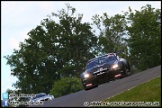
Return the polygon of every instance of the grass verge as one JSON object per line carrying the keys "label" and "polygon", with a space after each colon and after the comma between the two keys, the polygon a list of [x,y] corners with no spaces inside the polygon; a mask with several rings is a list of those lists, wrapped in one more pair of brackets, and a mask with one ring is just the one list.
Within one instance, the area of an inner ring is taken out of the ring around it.
{"label": "grass verge", "polygon": [[129,90],[123,92],[119,94],[104,100],[100,103],[95,104],[94,106],[108,106],[117,107],[115,106],[124,107],[126,106],[131,107],[137,106],[139,107],[143,106],[152,107],[157,107],[161,106],[161,77],[159,77],[154,79],[153,79],[148,82],[145,83],[135,87]]}

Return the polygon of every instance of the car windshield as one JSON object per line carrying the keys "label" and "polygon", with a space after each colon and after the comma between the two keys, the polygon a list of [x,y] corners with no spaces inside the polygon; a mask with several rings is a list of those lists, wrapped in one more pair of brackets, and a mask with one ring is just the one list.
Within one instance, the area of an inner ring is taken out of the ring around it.
{"label": "car windshield", "polygon": [[36,95],[33,99],[34,99],[45,96],[45,94],[40,94]]}
{"label": "car windshield", "polygon": [[100,58],[100,63],[104,63],[112,61],[117,60],[115,56],[108,56],[110,57],[106,57]]}
{"label": "car windshield", "polygon": [[97,65],[98,65],[98,60],[95,60],[90,62],[86,65],[86,69],[92,68]]}

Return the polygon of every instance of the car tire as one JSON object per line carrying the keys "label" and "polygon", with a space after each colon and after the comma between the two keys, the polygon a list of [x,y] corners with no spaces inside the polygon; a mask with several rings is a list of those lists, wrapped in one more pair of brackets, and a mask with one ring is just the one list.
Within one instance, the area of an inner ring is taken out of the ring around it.
{"label": "car tire", "polygon": [[128,73],[125,63],[123,63],[123,77],[129,76],[128,75]]}
{"label": "car tire", "polygon": [[50,99],[45,99],[45,101],[48,101]]}
{"label": "car tire", "polygon": [[126,66],[129,72],[131,71],[129,62],[128,61],[127,59],[126,62]]}

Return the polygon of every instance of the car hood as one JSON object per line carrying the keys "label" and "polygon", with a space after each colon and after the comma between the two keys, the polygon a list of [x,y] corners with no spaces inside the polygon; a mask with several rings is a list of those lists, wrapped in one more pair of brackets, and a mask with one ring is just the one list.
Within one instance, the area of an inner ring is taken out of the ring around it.
{"label": "car hood", "polygon": [[109,61],[111,62],[104,63],[99,65],[95,67],[90,68],[85,70],[86,71],[81,74],[85,74],[87,72],[92,73],[97,72],[99,68],[109,68],[113,65],[115,61]]}

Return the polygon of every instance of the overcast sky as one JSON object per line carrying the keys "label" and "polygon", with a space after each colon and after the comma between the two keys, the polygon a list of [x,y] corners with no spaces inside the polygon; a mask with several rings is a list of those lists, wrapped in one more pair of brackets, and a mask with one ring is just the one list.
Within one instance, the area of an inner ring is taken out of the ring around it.
{"label": "overcast sky", "polygon": [[4,92],[9,88],[13,90],[16,89],[12,87],[12,83],[15,83],[17,80],[17,78],[10,75],[11,71],[9,70],[11,70],[9,65],[6,65],[7,60],[3,58],[3,56],[10,55],[13,53],[13,49],[19,49],[19,43],[24,41],[25,38],[28,38],[27,34],[30,30],[35,28],[36,26],[40,24],[41,21],[53,12],[58,13],[56,12],[62,9],[66,9],[66,7],[65,3],[69,3],[72,7],[76,8],[76,13],[78,14],[79,13],[83,14],[83,22],[91,22],[91,19],[93,15],[97,14],[101,15],[105,12],[110,16],[112,16],[116,14],[122,14],[122,11],[128,11],[128,7],[130,6],[133,11],[136,10],[140,10],[142,6],[146,6],[146,4],[150,4],[153,7],[157,9],[161,9],[161,1],[113,1],[102,1],[98,2],[94,1],[90,2],[91,1],[85,2],[87,1],[72,1],[74,2],[66,1],[60,1],[62,2],[56,1],[46,1],[42,2],[32,1],[34,2],[28,1],[1,1],[1,92]]}

